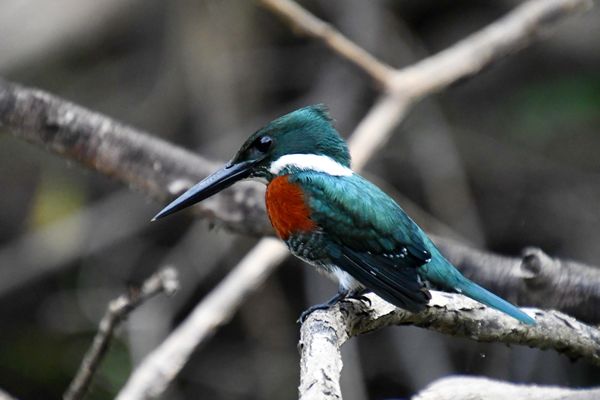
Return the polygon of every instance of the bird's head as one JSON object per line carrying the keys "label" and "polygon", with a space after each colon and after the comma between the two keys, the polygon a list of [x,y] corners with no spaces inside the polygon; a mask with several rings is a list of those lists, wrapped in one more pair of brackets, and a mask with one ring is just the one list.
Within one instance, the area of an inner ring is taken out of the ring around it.
{"label": "bird's head", "polygon": [[152,219],[155,220],[171,214],[205,199],[215,194],[236,182],[246,178],[263,178],[269,181],[276,176],[292,173],[296,170],[309,169],[344,175],[350,172],[350,156],[346,144],[332,125],[332,121],[325,106],[321,105],[314,105],[299,109],[276,119],[254,133],[245,142],[231,161],[180,196],[168,205]]}

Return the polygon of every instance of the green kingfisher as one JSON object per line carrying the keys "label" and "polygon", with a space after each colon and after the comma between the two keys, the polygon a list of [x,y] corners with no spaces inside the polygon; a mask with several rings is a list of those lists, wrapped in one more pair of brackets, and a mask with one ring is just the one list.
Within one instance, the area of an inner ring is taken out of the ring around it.
{"label": "green kingfisher", "polygon": [[425,233],[390,196],[351,169],[348,147],[335,128],[325,106],[315,105],[296,110],[271,122],[251,135],[230,162],[191,188],[168,205],[152,219],[159,219],[205,199],[240,180],[247,178],[257,178],[267,183],[265,198],[268,216],[277,235],[285,242],[292,254],[312,265],[339,283],[338,293],[326,303],[310,307],[300,319],[316,309],[328,308],[345,297],[363,298],[365,292],[371,291],[396,306],[412,312],[418,312],[424,309],[431,297],[428,288],[435,288],[461,293],[477,301],[501,311],[526,324],[535,325],[534,319],[516,307],[464,277],[441,253]]}

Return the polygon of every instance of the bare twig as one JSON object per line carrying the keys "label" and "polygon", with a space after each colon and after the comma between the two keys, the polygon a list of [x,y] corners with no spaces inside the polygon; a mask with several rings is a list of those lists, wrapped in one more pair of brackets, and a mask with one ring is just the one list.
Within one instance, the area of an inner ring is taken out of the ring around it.
{"label": "bare twig", "polygon": [[315,38],[320,40],[338,54],[355,64],[365,71],[374,79],[383,86],[389,82],[392,76],[393,70],[392,68],[374,57],[368,52],[354,43],[330,25],[315,16],[293,1],[289,0],[259,0],[260,3],[274,13],[280,16],[298,32]]}
{"label": "bare twig", "polygon": [[600,389],[569,389],[559,387],[517,384],[513,384],[480,377],[453,376],[440,379],[425,388],[411,399],[416,400],[464,400],[480,398],[484,392],[486,400],[510,400],[514,399],[527,400],[594,400],[600,398]]}
{"label": "bare twig", "polygon": [[174,294],[179,285],[176,271],[172,266],[159,271],[146,280],[139,290],[121,296],[110,302],[107,310],[99,325],[98,331],[89,350],[84,357],[77,373],[63,397],[66,400],[74,400],[83,398],[103,357],[108,349],[113,336],[114,331],[123,319],[132,311],[148,299],[159,293],[164,292],[169,295]]}
{"label": "bare twig", "polygon": [[261,240],[240,262],[236,267],[194,310],[171,334],[161,345],[142,361],[117,397],[120,400],[130,400],[154,398],[160,395],[178,374],[185,364],[192,353],[202,341],[211,336],[217,327],[228,321],[243,299],[252,291],[259,287],[270,274],[288,254],[287,249],[277,240],[270,238],[266,238]]}
{"label": "bare twig", "polygon": [[408,97],[419,98],[436,92],[459,80],[477,73],[497,60],[526,46],[535,40],[548,33],[562,19],[577,12],[589,9],[594,3],[590,0],[530,0],[519,6],[503,18],[445,50],[410,66],[396,72],[389,87],[392,92],[402,93]]}
{"label": "bare twig", "polygon": [[340,348],[351,337],[392,325],[412,325],[433,330],[450,335],[468,338],[483,342],[494,342],[525,345],[542,349],[552,349],[574,359],[582,358],[596,365],[600,365],[600,331],[559,312],[533,309],[525,309],[531,315],[535,315],[537,325],[533,327],[522,324],[510,317],[461,295],[432,291],[433,298],[424,312],[415,314],[396,308],[374,295],[367,295],[371,301],[371,307],[366,307],[363,302],[350,301],[341,303],[325,311],[317,311],[310,315],[302,326],[300,346],[301,352],[301,376],[300,393],[302,399],[341,399],[339,380],[342,364]]}

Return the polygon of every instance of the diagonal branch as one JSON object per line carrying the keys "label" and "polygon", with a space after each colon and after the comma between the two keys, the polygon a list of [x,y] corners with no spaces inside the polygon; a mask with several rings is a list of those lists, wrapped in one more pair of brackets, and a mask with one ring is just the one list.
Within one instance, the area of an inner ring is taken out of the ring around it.
{"label": "diagonal branch", "polygon": [[478,73],[498,60],[525,47],[534,41],[548,35],[552,29],[557,26],[557,22],[569,15],[590,9],[594,3],[590,0],[530,0],[517,7],[504,17],[478,32],[469,36],[447,49],[410,66],[396,72],[389,84],[390,91],[403,94],[408,97],[419,98],[440,91],[458,80],[463,79]]}
{"label": "diagonal branch", "polygon": [[127,295],[123,295],[110,302],[107,310],[99,325],[98,331],[90,348],[82,360],[80,367],[63,397],[64,400],[78,400],[84,397],[100,364],[110,345],[115,330],[124,319],[137,307],[150,298],[162,292],[172,295],[176,292],[179,286],[176,269],[169,267],[155,273],[146,280],[140,289]]}
{"label": "diagonal branch", "polygon": [[219,283],[192,312],[169,336],[162,344],[143,360],[133,373],[117,397],[117,400],[133,400],[159,397],[179,373],[195,349],[205,340],[210,337],[218,327],[228,321],[248,294],[260,286],[288,254],[287,249],[277,240],[270,238],[264,238],[246,255],[228,276]]}
{"label": "diagonal branch", "polygon": [[533,327],[525,325],[506,315],[482,305],[462,295],[432,291],[433,297],[425,311],[415,314],[395,307],[371,294],[367,296],[371,301],[371,307],[366,307],[364,303],[353,301],[342,302],[328,310],[315,312],[308,317],[301,329],[300,351],[301,355],[301,373],[300,394],[301,399],[341,399],[339,381],[342,364],[341,353],[341,346],[352,337],[393,325],[412,325],[440,332],[448,335],[467,338],[482,342],[495,342],[522,345],[544,349],[551,349],[564,354],[572,359],[583,359],[600,367],[600,331],[559,312],[530,309],[525,310],[531,315],[535,315],[537,325]]}
{"label": "diagonal branch", "polygon": [[329,24],[318,18],[295,2],[290,0],[258,0],[263,6],[282,18],[291,26],[294,31],[310,36],[323,42],[335,52],[358,66],[365,71],[382,86],[386,86],[392,77],[393,72],[393,68],[389,66],[377,59],[368,52],[349,39]]}
{"label": "diagonal branch", "polygon": [[16,400],[15,398],[11,396],[7,393],[0,389],[0,400]]}
{"label": "diagonal branch", "polygon": [[[141,190],[150,197],[162,201],[169,199],[185,190],[194,183],[205,177],[215,169],[216,164],[174,145],[116,121],[99,113],[94,112],[43,91],[24,87],[0,79],[0,126],[11,132],[15,136],[40,146],[65,158],[74,160],[89,168],[119,180],[128,186]],[[229,230],[254,235],[262,235],[273,232],[266,219],[263,203],[257,200],[262,196],[263,188],[257,182],[244,182],[235,187],[225,191],[194,208],[202,217],[221,223]]]}

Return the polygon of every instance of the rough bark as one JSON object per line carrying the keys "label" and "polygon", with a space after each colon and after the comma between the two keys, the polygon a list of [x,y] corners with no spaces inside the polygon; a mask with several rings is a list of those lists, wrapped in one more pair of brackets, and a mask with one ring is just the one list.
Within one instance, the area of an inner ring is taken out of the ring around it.
{"label": "rough bark", "polygon": [[544,311],[537,309],[524,309],[536,319],[536,326],[529,326],[521,323],[513,318],[461,295],[432,291],[432,300],[424,311],[414,314],[395,307],[372,294],[368,295],[372,306],[354,300],[341,302],[328,310],[313,312],[302,325],[300,348],[301,356],[301,370],[300,399],[341,399],[339,381],[342,365],[340,348],[349,338],[393,325],[412,325],[440,332],[448,335],[467,338],[482,342],[493,342],[533,347],[541,349],[552,349],[574,360],[581,359],[600,367],[600,331],[557,311]]}
{"label": "rough bark", "polygon": [[570,389],[552,386],[513,384],[485,378],[456,376],[441,379],[432,383],[412,398],[412,400],[512,400],[516,399],[525,400],[594,400],[600,398],[600,389]]}

